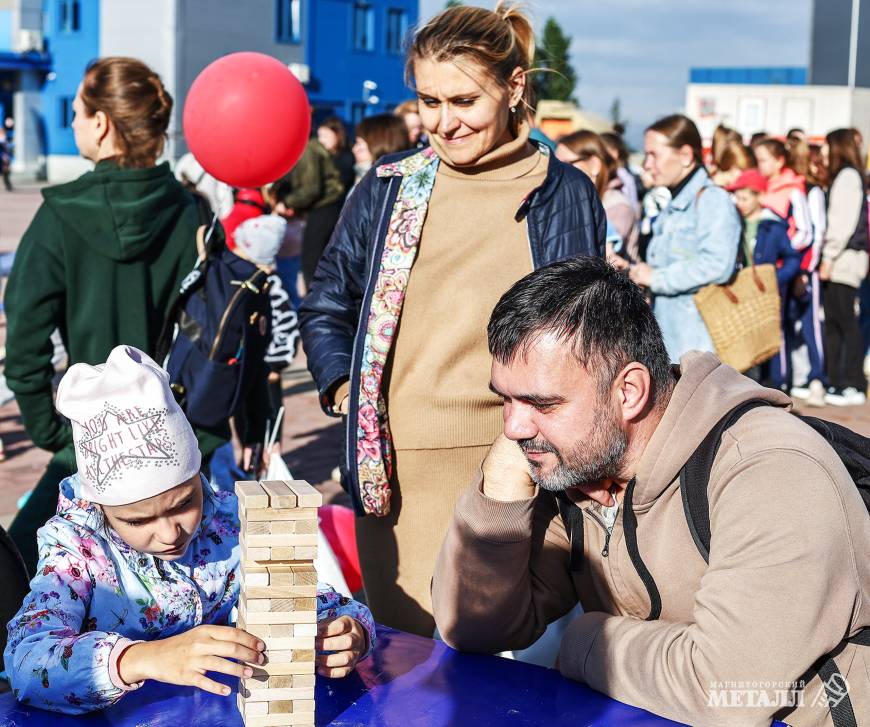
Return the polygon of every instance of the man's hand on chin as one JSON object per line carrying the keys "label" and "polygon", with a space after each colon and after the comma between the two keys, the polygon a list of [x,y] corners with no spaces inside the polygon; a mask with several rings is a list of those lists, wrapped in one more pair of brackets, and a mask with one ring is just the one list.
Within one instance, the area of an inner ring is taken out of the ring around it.
{"label": "man's hand on chin", "polygon": [[517,443],[509,439],[502,433],[494,442],[482,465],[483,479],[483,493],[489,498],[502,501],[512,501],[530,499],[536,495],[536,487],[529,473],[528,461]]}

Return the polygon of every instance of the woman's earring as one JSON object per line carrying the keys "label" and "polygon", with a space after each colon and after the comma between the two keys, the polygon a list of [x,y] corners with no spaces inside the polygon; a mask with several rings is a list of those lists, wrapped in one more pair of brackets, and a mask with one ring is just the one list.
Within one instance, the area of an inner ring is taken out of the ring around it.
{"label": "woman's earring", "polygon": [[510,109],[511,113],[515,114],[516,112],[516,106],[512,106]]}

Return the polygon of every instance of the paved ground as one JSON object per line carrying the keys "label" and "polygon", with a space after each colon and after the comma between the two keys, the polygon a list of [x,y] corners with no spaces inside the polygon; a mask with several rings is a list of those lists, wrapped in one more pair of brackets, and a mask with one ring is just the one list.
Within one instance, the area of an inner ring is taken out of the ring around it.
{"label": "paved ground", "polygon": [[[334,419],[326,417],[321,411],[314,385],[305,367],[304,356],[301,356],[285,374],[283,382],[286,414],[282,450],[289,467],[295,476],[308,480],[322,489],[328,500],[347,501],[336,482],[331,481],[330,474],[337,463],[342,439],[341,425]],[[6,460],[0,463],[0,524],[7,525],[14,515],[18,498],[34,485],[41,474],[49,457],[47,453],[34,447],[23,431],[17,406],[13,400],[0,406],[0,435],[6,447]],[[0,251],[12,251],[40,203],[38,187],[21,185],[15,193],[0,193]],[[870,437],[870,404],[862,407],[811,409],[808,413],[842,423]],[[0,314],[0,345],[5,343],[5,321]]]}

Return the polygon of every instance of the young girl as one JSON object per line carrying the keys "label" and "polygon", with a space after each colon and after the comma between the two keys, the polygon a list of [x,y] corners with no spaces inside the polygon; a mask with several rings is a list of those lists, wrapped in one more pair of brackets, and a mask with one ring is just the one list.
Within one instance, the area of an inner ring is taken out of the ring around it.
{"label": "young girl", "polygon": [[[232,689],[205,676],[208,670],[243,678],[252,674],[252,666],[264,663],[264,642],[227,623],[238,597],[239,531],[236,496],[212,491],[199,471],[200,459],[196,438],[169,390],[168,375],[140,350],[123,346],[113,349],[105,365],[77,364],[70,368],[58,388],[57,409],[72,422],[78,472],[61,483],[58,512],[39,532],[40,566],[22,607],[8,625],[9,637],[3,660],[16,698],[26,704],[71,714],[105,708],[148,679],[196,687],[225,696]],[[373,645],[376,632],[368,609],[324,586],[318,586],[318,651],[317,672],[330,677],[346,676]]]}

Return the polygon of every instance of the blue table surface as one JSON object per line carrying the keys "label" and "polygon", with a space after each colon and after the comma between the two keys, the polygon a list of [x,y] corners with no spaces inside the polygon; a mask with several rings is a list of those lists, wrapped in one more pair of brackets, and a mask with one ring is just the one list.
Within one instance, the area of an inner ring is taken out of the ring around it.
{"label": "blue table surface", "polygon": [[[553,670],[492,656],[457,653],[442,643],[381,627],[376,651],[350,676],[341,680],[318,679],[316,689],[316,724],[320,727],[332,726],[425,727],[508,725],[512,727],[581,727],[585,726],[656,727],[678,724],[616,701],[575,682],[565,679]],[[9,692],[0,696],[0,726],[9,727],[16,725],[49,725],[53,727],[143,725],[151,726],[206,725],[210,727],[244,727],[237,709],[235,695],[221,697],[192,688],[149,682],[107,710],[82,716],[61,715],[18,704]],[[238,681],[227,676],[225,683],[233,685]]]}

